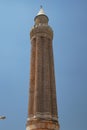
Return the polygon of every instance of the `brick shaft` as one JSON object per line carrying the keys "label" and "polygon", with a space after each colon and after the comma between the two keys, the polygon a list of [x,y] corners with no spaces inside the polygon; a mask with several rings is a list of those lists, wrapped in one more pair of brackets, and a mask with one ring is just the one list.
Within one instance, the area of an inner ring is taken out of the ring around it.
{"label": "brick shaft", "polygon": [[50,130],[59,130],[58,115],[57,110],[56,91],[55,78],[54,69],[53,50],[52,46],[53,32],[51,28],[48,24],[48,17],[44,15],[38,15],[35,19],[35,24],[30,33],[31,45],[31,59],[30,78],[30,84],[29,95],[28,114],[27,122],[26,126],[26,130],[43,130],[41,129]]}

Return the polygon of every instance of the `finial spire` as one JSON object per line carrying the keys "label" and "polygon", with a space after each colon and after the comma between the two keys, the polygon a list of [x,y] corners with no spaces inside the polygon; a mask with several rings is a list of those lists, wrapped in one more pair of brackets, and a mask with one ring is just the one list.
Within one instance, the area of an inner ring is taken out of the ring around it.
{"label": "finial spire", "polygon": [[44,8],[42,7],[44,6],[40,5],[40,9]]}
{"label": "finial spire", "polygon": [[37,15],[45,15],[42,4],[40,7],[40,10]]}

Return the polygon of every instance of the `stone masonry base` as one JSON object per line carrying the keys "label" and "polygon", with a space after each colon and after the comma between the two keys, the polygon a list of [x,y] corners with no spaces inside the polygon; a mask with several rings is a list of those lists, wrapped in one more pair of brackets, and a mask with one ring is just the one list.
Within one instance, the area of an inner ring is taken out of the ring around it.
{"label": "stone masonry base", "polygon": [[58,122],[51,121],[39,120],[34,120],[36,121],[28,122],[27,121],[26,130],[59,130],[59,126]]}

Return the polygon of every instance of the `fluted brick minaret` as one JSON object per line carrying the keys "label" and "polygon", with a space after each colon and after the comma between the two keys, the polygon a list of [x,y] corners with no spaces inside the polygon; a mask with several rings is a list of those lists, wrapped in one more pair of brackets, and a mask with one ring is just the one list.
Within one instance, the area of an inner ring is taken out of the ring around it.
{"label": "fluted brick minaret", "polygon": [[26,130],[43,130],[41,129],[48,130],[59,130],[58,115],[57,110],[56,91],[55,80],[54,67],[53,54],[52,41],[53,37],[53,33],[52,29],[48,24],[49,19],[48,18],[45,14],[42,8],[41,6],[41,8],[34,20],[35,22],[35,24],[31,30],[30,34],[31,44],[31,59],[30,78],[30,83],[29,96],[28,115],[26,127]]}

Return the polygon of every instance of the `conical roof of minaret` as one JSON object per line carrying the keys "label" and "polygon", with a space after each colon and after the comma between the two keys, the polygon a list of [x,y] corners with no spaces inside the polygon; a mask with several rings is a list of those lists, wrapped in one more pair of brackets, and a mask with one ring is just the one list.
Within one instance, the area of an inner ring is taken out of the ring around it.
{"label": "conical roof of minaret", "polygon": [[41,5],[40,10],[37,15],[37,16],[40,15],[45,15],[45,13]]}
{"label": "conical roof of minaret", "polygon": [[44,16],[48,19],[49,22],[49,20],[47,16],[44,11],[43,7],[41,6],[40,5],[40,9],[36,16],[34,20],[38,17],[43,15]]}

